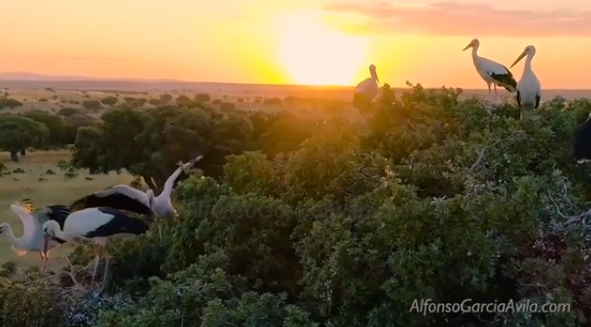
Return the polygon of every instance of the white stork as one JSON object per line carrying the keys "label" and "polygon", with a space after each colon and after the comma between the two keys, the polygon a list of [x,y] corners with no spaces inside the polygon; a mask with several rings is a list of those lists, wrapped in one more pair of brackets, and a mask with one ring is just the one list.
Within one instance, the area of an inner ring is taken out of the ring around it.
{"label": "white stork", "polygon": [[360,110],[363,110],[370,106],[373,99],[377,94],[379,86],[379,78],[378,78],[375,65],[371,64],[369,67],[370,77],[364,80],[357,85],[354,92],[353,103],[354,107]]}
{"label": "white stork", "polygon": [[480,56],[478,55],[478,51],[480,44],[478,39],[474,39],[462,50],[464,51],[472,47],[472,55],[473,63],[478,73],[487,84],[489,95],[491,98],[491,83],[494,87],[495,96],[499,97],[497,90],[497,85],[505,88],[510,92],[515,92],[517,83],[508,68],[501,64]]}
{"label": "white stork", "polygon": [[517,93],[516,98],[521,111],[522,118],[524,110],[538,109],[541,97],[541,86],[539,81],[531,67],[531,62],[536,53],[535,47],[531,45],[528,45],[510,67],[512,68],[525,57],[527,57],[525,63],[523,72],[520,80],[517,85]]}
{"label": "white stork", "polygon": [[58,246],[66,242],[65,240],[58,238],[49,239],[46,246],[42,229],[42,225],[48,221],[53,221],[62,227],[64,222],[70,211],[67,206],[61,205],[54,205],[42,208],[31,214],[32,206],[27,203],[22,203],[14,202],[10,207],[13,212],[21,219],[24,229],[23,234],[20,238],[16,238],[13,233],[12,226],[8,223],[4,223],[0,225],[0,235],[6,238],[12,245],[13,250],[20,256],[24,255],[30,251],[39,252],[43,265],[42,272],[46,271],[49,258],[49,250]]}
{"label": "white stork", "polygon": [[179,167],[169,176],[160,195],[155,197],[152,189],[145,192],[124,184],[116,185],[84,197],[72,203],[69,208],[73,211],[85,208],[98,207],[108,207],[132,212],[144,215],[150,216],[154,215],[158,218],[170,216],[176,216],[176,211],[173,206],[171,200],[171,196],[175,182],[182,172],[196,163],[201,160],[204,156],[198,156],[185,163],[178,163]]}
{"label": "white stork", "polygon": [[97,245],[95,248],[95,264],[90,285],[93,285],[98,267],[101,251],[106,260],[102,283],[100,289],[102,292],[107,276],[109,261],[109,255],[105,247],[109,239],[127,234],[131,234],[135,235],[144,234],[149,228],[147,224],[141,220],[130,217],[124,212],[116,209],[110,208],[101,207],[97,208],[89,208],[73,212],[66,217],[63,228],[55,221],[50,220],[44,223],[42,227],[46,242],[51,238],[58,238],[63,240],[70,241],[76,238],[80,238],[91,241]]}

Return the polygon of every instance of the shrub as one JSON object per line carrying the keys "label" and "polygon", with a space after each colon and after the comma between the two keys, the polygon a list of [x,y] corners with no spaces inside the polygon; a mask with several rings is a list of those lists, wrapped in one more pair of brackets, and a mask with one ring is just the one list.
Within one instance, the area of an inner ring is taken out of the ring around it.
{"label": "shrub", "polygon": [[210,102],[211,100],[211,98],[209,94],[205,93],[200,93],[195,96],[195,101],[200,102]]}
{"label": "shrub", "polygon": [[58,110],[57,114],[61,116],[68,117],[74,116],[74,115],[83,113],[82,110],[75,108],[66,107],[64,108],[60,108],[62,109]]}
{"label": "shrub", "polygon": [[[178,218],[158,221],[146,235],[109,244],[113,264],[109,288],[100,301],[77,298],[74,305],[47,304],[27,321],[24,315],[10,317],[10,324],[31,326],[54,323],[81,307],[92,317],[92,326],[287,326],[294,327],[323,326],[356,327],[407,326],[588,326],[591,271],[587,228],[573,228],[572,222],[587,221],[590,216],[567,218],[589,210],[591,167],[576,165],[570,158],[574,129],[585,120],[591,105],[586,99],[567,102],[556,99],[542,104],[534,119],[519,120],[519,111],[510,104],[488,105],[476,99],[461,100],[459,89],[426,89],[413,84],[410,91],[396,98],[387,86],[362,123],[339,118],[325,121],[299,120],[294,116],[270,116],[247,114],[259,139],[266,135],[265,142],[253,142],[253,150],[228,156],[221,176],[209,177],[197,172],[176,187],[174,200],[179,212]],[[475,302],[529,301],[533,303],[568,302],[573,307],[570,313],[483,312],[424,314],[408,311],[416,299],[430,299],[434,302],[460,302],[467,298]],[[80,245],[71,256],[72,261],[86,263],[93,255],[88,245]],[[31,305],[33,300],[1,296],[2,306]],[[273,140],[278,140],[272,155],[259,148]],[[47,294],[40,281],[35,281],[40,299]],[[162,228],[162,241],[155,230]]]}
{"label": "shrub", "polygon": [[118,101],[118,98],[114,96],[108,96],[103,98],[102,97],[101,101],[104,105],[113,106],[117,105]]}
{"label": "shrub", "polygon": [[85,109],[90,110],[95,110],[102,109],[103,107],[103,106],[99,100],[83,100],[82,103],[82,105]]}

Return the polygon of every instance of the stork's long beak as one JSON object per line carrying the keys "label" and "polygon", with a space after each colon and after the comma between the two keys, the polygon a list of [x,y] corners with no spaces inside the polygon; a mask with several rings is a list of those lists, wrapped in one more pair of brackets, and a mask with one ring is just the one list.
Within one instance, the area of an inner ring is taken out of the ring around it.
{"label": "stork's long beak", "polygon": [[49,236],[45,235],[44,236],[44,240],[43,253],[47,253],[48,247]]}
{"label": "stork's long beak", "polygon": [[521,60],[525,57],[527,53],[525,52],[526,51],[522,52],[520,56],[516,59],[510,67],[511,68],[512,68]]}
{"label": "stork's long beak", "polygon": [[470,43],[462,50],[464,51],[472,47],[472,43]]}

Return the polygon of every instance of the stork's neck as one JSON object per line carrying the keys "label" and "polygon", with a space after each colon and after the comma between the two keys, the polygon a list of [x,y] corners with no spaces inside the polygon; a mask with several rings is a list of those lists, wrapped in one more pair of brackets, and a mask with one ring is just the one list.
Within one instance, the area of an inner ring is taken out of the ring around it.
{"label": "stork's neck", "polygon": [[9,242],[9,243],[18,248],[24,248],[26,244],[25,245],[26,241],[23,237],[18,238],[17,239],[13,233],[13,232],[12,228],[8,227],[6,231],[1,235],[4,236]]}
{"label": "stork's neck", "polygon": [[52,220],[49,221],[49,222],[52,226],[53,236],[60,239],[68,241],[72,239],[72,237],[71,237],[65,233],[64,232],[61,227],[56,221]]}
{"label": "stork's neck", "polygon": [[375,71],[370,71],[371,78],[375,81],[377,82],[377,73],[376,75]]}
{"label": "stork's neck", "polygon": [[473,46],[471,52],[472,58],[475,65],[478,64],[478,58],[481,58],[478,55],[478,50],[479,46],[477,45],[478,46]]}
{"label": "stork's neck", "polygon": [[524,72],[527,71],[532,71],[531,64],[533,57],[533,56],[528,54],[526,58],[524,68]]}

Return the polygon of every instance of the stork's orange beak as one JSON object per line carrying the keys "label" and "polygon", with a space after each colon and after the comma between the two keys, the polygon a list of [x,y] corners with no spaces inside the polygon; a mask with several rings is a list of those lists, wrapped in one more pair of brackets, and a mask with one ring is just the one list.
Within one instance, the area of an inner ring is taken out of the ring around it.
{"label": "stork's orange beak", "polygon": [[527,55],[527,52],[525,51],[520,54],[520,55],[513,63],[510,67],[511,68],[512,68]]}
{"label": "stork's orange beak", "polygon": [[45,235],[44,236],[44,240],[43,253],[47,253],[48,248],[49,236]]}

